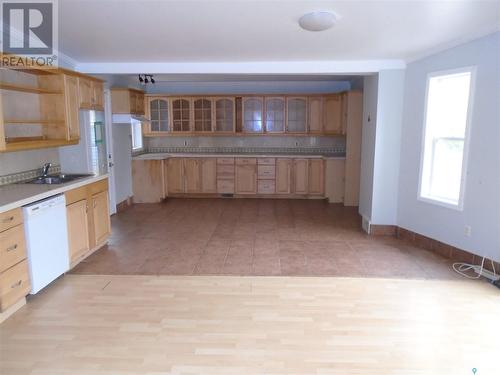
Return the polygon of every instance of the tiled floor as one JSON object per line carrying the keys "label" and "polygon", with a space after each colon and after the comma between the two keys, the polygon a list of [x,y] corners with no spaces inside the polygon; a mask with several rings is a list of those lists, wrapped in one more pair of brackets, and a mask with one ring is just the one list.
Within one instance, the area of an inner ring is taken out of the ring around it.
{"label": "tiled floor", "polygon": [[128,210],[113,217],[112,222],[113,233],[108,246],[93,254],[71,271],[77,274],[203,275],[258,275],[271,276],[286,275],[454,279],[459,277],[451,269],[451,261],[433,253],[413,246],[391,237],[369,237],[361,231],[357,208],[348,208],[316,200],[213,199],[171,199],[163,203],[135,205]]}

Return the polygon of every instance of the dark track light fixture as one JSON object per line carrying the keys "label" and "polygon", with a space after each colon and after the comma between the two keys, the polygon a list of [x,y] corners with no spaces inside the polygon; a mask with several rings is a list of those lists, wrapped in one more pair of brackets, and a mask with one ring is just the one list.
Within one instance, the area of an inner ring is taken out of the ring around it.
{"label": "dark track light fixture", "polygon": [[155,84],[155,79],[154,81],[153,75],[147,74],[140,74],[138,75],[139,79],[139,82],[142,84],[147,84],[151,82],[153,84]]}

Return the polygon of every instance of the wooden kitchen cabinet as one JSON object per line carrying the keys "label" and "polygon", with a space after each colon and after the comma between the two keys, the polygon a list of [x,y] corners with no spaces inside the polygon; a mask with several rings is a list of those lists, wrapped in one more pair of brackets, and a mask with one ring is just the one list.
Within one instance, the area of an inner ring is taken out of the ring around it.
{"label": "wooden kitchen cabinet", "polygon": [[323,104],[324,98],[321,96],[312,96],[308,98],[308,127],[309,133],[319,134],[323,132],[323,121],[324,117],[323,108]]}
{"label": "wooden kitchen cabinet", "polygon": [[309,167],[309,163],[308,159],[293,159],[293,191],[295,194],[304,195],[308,194],[309,191],[308,186],[309,170],[308,172]]}
{"label": "wooden kitchen cabinet", "polygon": [[[68,223],[68,234],[71,268],[80,261],[104,245],[111,232],[111,228],[109,210],[108,187],[108,180],[105,179],[65,192]],[[85,252],[86,245],[85,237],[87,238],[88,250]],[[86,217],[86,226],[84,222]]]}
{"label": "wooden kitchen cabinet", "polygon": [[184,193],[201,193],[201,160],[197,158],[184,158]]}
{"label": "wooden kitchen cabinet", "polygon": [[90,251],[88,220],[88,204],[86,199],[67,205],[67,217],[68,237],[70,257],[70,263],[77,261],[82,256]]}
{"label": "wooden kitchen cabinet", "polygon": [[191,113],[191,98],[172,98],[171,102],[172,104],[172,130],[175,132],[189,132],[191,129],[192,116]]}
{"label": "wooden kitchen cabinet", "polygon": [[286,131],[289,133],[307,133],[307,97],[287,97],[286,104]]}
{"label": "wooden kitchen cabinet", "polygon": [[87,79],[88,78],[79,77],[78,79],[79,95],[79,105],[80,109],[93,109],[93,100],[92,85],[91,80]]}
{"label": "wooden kitchen cabinet", "polygon": [[111,92],[112,114],[128,114],[141,115],[141,116],[145,114],[145,106],[144,101],[145,99],[143,91],[134,89],[126,88],[112,88]]}
{"label": "wooden kitchen cabinet", "polygon": [[103,111],[104,109],[104,86],[102,82],[100,81],[91,81],[92,103],[92,107],[93,109]]}
{"label": "wooden kitchen cabinet", "polygon": [[310,159],[308,167],[308,195],[324,195],[324,163],[322,159]]}
{"label": "wooden kitchen cabinet", "polygon": [[21,207],[0,214],[0,323],[21,306],[19,304],[30,291],[31,287],[28,271],[26,245],[24,234],[24,228]]}
{"label": "wooden kitchen cabinet", "polygon": [[342,134],[342,120],[341,111],[342,107],[341,96],[337,94],[333,95],[325,96],[324,101],[324,121],[323,125],[324,133],[329,134]]}
{"label": "wooden kitchen cabinet", "polygon": [[255,158],[236,158],[235,163],[235,194],[256,194],[257,190],[257,164]]}
{"label": "wooden kitchen cabinet", "polygon": [[202,158],[201,161],[201,193],[216,193],[217,191],[216,163],[216,158]]}
{"label": "wooden kitchen cabinet", "polygon": [[132,160],[132,178],[134,202],[137,203],[154,203],[161,202],[165,197],[165,189],[163,160]]}
{"label": "wooden kitchen cabinet", "polygon": [[277,194],[291,194],[291,181],[292,163],[292,159],[288,158],[276,158],[276,165],[275,174],[276,172],[275,189]]}
{"label": "wooden kitchen cabinet", "polygon": [[210,132],[214,129],[212,128],[213,116],[213,103],[211,98],[198,98],[193,100],[194,120],[194,131],[199,132]]}
{"label": "wooden kitchen cabinet", "polygon": [[220,97],[214,99],[215,105],[215,132],[235,132],[235,99],[230,97]]}
{"label": "wooden kitchen cabinet", "polygon": [[184,193],[184,175],[183,158],[170,158],[167,162],[167,188],[168,194],[177,194]]}
{"label": "wooden kitchen cabinet", "polygon": [[79,88],[78,77],[69,75],[64,75],[64,86],[66,106],[66,112],[67,134],[66,136],[68,140],[80,140],[79,108],[80,104],[79,93]]}
{"label": "wooden kitchen cabinet", "polygon": [[[0,274],[0,312],[5,312],[10,307],[14,305],[28,294],[30,293],[31,287],[28,269],[28,264],[25,258],[24,260],[5,271]],[[0,318],[0,322],[4,319]]]}
{"label": "wooden kitchen cabinet", "polygon": [[242,108],[243,118],[242,131],[248,133],[259,133],[263,132],[263,109],[264,111],[263,98],[261,97],[244,97],[242,100]]}
{"label": "wooden kitchen cabinet", "polygon": [[109,205],[108,190],[92,195],[92,212],[93,216],[94,232],[94,239],[93,244],[98,245],[103,244],[111,232],[109,210]]}
{"label": "wooden kitchen cabinet", "polygon": [[99,110],[104,110],[104,87],[102,81],[95,80],[83,77],[78,77],[79,97],[80,109]]}
{"label": "wooden kitchen cabinet", "polygon": [[285,97],[265,97],[265,131],[269,133],[283,133],[285,130]]}
{"label": "wooden kitchen cabinet", "polygon": [[169,133],[170,127],[169,104],[168,98],[158,97],[148,97],[146,110],[147,108],[146,117],[151,121],[148,123],[143,123],[144,133],[152,135]]}

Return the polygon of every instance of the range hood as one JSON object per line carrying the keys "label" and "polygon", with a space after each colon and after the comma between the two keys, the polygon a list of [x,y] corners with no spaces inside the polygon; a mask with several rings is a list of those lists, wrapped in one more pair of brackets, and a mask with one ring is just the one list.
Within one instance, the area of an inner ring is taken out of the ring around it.
{"label": "range hood", "polygon": [[129,125],[134,121],[146,122],[150,123],[150,120],[145,117],[141,115],[129,114],[113,114],[112,116],[112,120],[113,124],[125,124]]}

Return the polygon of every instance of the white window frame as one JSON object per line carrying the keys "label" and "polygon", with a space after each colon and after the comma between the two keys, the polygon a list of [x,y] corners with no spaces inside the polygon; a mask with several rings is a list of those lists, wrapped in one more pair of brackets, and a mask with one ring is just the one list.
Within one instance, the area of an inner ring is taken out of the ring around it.
{"label": "white window frame", "polygon": [[[424,103],[423,124],[421,145],[419,178],[418,183],[417,200],[452,209],[459,211],[463,211],[466,186],[470,138],[470,132],[475,93],[476,74],[477,66],[467,66],[459,68],[432,72],[427,75],[425,96]],[[460,73],[471,73],[469,95],[464,138],[464,147],[462,161],[462,166],[459,197],[457,205],[455,204],[441,200],[422,196],[422,185],[425,154],[426,134],[427,126],[426,122],[430,80],[435,77]]]}
{"label": "white window frame", "polygon": [[141,151],[144,149],[144,142],[143,129],[142,130],[143,125],[142,122],[138,121],[141,129],[140,135],[141,133],[141,146],[139,147],[134,147],[134,129],[135,123],[133,122],[130,124],[131,128],[131,142],[132,152],[136,152]]}

